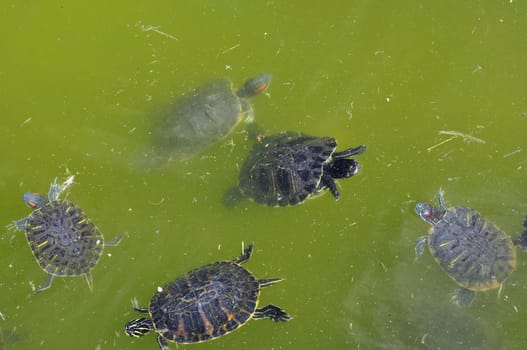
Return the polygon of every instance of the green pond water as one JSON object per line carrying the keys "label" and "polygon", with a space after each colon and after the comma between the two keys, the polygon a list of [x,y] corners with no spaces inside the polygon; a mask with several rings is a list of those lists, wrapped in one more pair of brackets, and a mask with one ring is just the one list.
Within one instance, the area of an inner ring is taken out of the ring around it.
{"label": "green pond water", "polygon": [[[449,204],[472,206],[511,235],[519,233],[527,210],[527,5],[521,1],[296,1],[93,1],[85,3],[69,1],[4,1],[0,2],[0,106],[1,190],[0,215],[2,226],[31,213],[20,197],[26,191],[46,193],[52,180],[77,176],[68,198],[82,207],[108,239],[125,232],[129,235],[117,248],[107,248],[93,272],[93,292],[82,278],[56,278],[50,289],[34,296],[30,287],[44,282],[45,274],[34,260],[23,233],[5,230],[0,237],[0,349],[158,349],[153,333],[137,340],[124,335],[123,324],[137,316],[130,306],[133,297],[145,306],[156,289],[201,264],[238,257],[244,244],[254,242],[256,249],[246,267],[259,278],[282,277],[286,280],[262,291],[260,305],[277,304],[295,317],[290,322],[252,321],[234,333],[212,342],[178,346],[182,349],[520,349],[527,347],[527,254],[517,248],[518,265],[501,289],[480,293],[469,309],[460,309],[448,301],[457,285],[439,268],[428,251],[416,262],[413,242],[429,229],[413,212],[416,201],[434,201],[441,186]],[[247,78],[264,72],[274,75],[267,93],[252,100],[257,124],[267,133],[291,130],[338,139],[340,149],[365,144],[369,149],[357,158],[362,168],[357,177],[339,181],[340,201],[327,194],[296,207],[270,208],[246,201],[231,209],[223,204],[223,193],[237,184],[238,169],[252,146],[244,125],[192,159],[155,170],[132,166],[149,144],[149,131],[155,114],[190,89],[218,77],[229,77],[239,86]]]}

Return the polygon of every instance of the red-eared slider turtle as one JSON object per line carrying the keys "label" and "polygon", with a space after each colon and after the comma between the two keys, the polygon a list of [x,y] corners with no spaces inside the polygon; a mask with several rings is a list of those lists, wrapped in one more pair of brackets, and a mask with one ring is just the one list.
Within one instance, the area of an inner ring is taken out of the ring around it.
{"label": "red-eared slider turtle", "polygon": [[415,212],[425,221],[431,225],[428,236],[422,236],[416,242],[415,250],[417,258],[422,255],[425,245],[428,244],[431,254],[446,273],[462,288],[455,291],[451,300],[458,306],[466,307],[470,305],[475,296],[475,292],[498,288],[515,268],[516,262],[515,243],[522,244],[519,240],[514,242],[508,235],[473,209],[461,206],[447,208],[442,189],[438,194],[439,208],[427,203],[416,203]]}
{"label": "red-eared slider turtle", "polygon": [[42,269],[49,274],[47,279],[35,292],[40,292],[50,287],[54,276],[62,277],[83,275],[91,291],[92,283],[91,271],[98,261],[102,253],[104,246],[117,246],[123,237],[118,235],[113,241],[105,242],[102,234],[86,215],[81,208],[71,201],[59,199],[59,195],[65,191],[73,182],[74,177],[72,176],[61,185],[54,181],[51,185],[47,198],[39,194],[28,192],[23,195],[24,202],[35,210],[27,217],[9,224],[10,228],[25,231],[26,237],[33,254]]}
{"label": "red-eared slider turtle", "polygon": [[348,178],[356,174],[359,169],[357,160],[349,158],[365,152],[366,146],[362,145],[339,152],[335,151],[337,144],[334,138],[309,136],[293,132],[284,132],[277,134],[259,138],[247,159],[241,167],[239,181],[239,189],[242,195],[269,206],[282,206],[293,205],[301,203],[311,196],[319,193],[328,188],[335,198],[339,199],[340,195],[335,183],[335,179]]}
{"label": "red-eared slider turtle", "polygon": [[168,349],[168,342],[183,343],[194,343],[212,340],[235,330],[250,320],[268,318],[276,322],[287,321],[291,318],[285,311],[274,305],[268,305],[257,309],[260,290],[282,280],[281,278],[256,279],[252,274],[240,265],[250,259],[253,248],[252,243],[240,257],[232,261],[222,261],[207,265],[189,272],[164,287],[159,287],[151,300],[148,308],[139,308],[134,304],[134,309],[149,316],[132,320],[125,325],[125,333],[130,336],[140,337],[152,331],[157,332],[157,340],[161,349]]}
{"label": "red-eared slider turtle", "polygon": [[191,91],[177,101],[157,122],[152,136],[156,150],[169,158],[180,159],[189,158],[229,134],[240,120],[253,121],[253,110],[247,99],[261,93],[270,85],[271,75],[267,74],[262,74],[247,81],[239,90],[235,90],[231,81],[224,79],[215,80],[201,87]]}

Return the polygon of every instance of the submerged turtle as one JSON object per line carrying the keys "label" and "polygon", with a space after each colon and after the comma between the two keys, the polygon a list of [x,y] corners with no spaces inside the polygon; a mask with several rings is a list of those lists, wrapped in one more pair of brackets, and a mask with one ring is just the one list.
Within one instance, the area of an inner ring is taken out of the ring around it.
{"label": "submerged turtle", "polygon": [[252,121],[254,117],[252,108],[247,99],[264,91],[270,83],[272,75],[262,74],[247,81],[240,90],[235,90],[231,81],[223,79],[213,81],[201,87],[191,91],[176,102],[174,106],[157,121],[153,134],[154,144],[158,151],[171,158],[180,159],[189,158],[227,135],[241,120]]}
{"label": "submerged turtle", "polygon": [[47,279],[35,292],[40,292],[50,287],[54,276],[62,277],[83,275],[91,291],[92,283],[91,271],[98,261],[102,253],[104,246],[117,246],[123,237],[118,235],[113,241],[105,242],[102,234],[86,215],[81,208],[71,201],[59,199],[59,195],[65,191],[73,182],[74,177],[70,176],[62,185],[57,184],[56,179],[51,185],[47,198],[39,194],[28,192],[23,195],[24,202],[34,210],[28,217],[15,221],[9,225],[10,228],[25,231],[27,240],[34,256],[42,269],[49,274]]}
{"label": "submerged turtle", "polygon": [[458,306],[466,307],[470,305],[475,296],[475,292],[498,288],[516,267],[515,243],[526,249],[520,239],[513,240],[504,232],[473,209],[461,206],[447,208],[442,189],[438,194],[439,209],[428,203],[417,203],[415,211],[422,219],[431,225],[428,236],[422,236],[416,242],[415,250],[417,258],[422,255],[425,245],[428,244],[431,254],[446,273],[462,288],[455,291],[451,300]]}
{"label": "submerged turtle", "polygon": [[125,325],[125,333],[130,336],[141,337],[154,330],[157,334],[157,340],[161,349],[168,349],[168,342],[183,343],[194,343],[212,340],[235,330],[250,320],[268,318],[276,322],[292,319],[285,311],[274,305],[268,305],[257,309],[260,289],[269,286],[282,280],[281,278],[257,279],[241,265],[250,259],[253,248],[252,243],[240,257],[232,261],[222,261],[207,265],[189,272],[176,280],[163,287],[159,287],[151,300],[148,308],[139,308],[134,302],[134,309],[149,316],[132,320]]}
{"label": "submerged turtle", "polygon": [[253,199],[257,202],[273,206],[284,206],[302,203],[308,198],[321,192],[328,188],[335,198],[339,199],[340,195],[335,183],[336,179],[351,177],[358,172],[359,166],[356,160],[349,158],[365,152],[366,146],[362,145],[339,152],[335,152],[337,144],[334,138],[309,136],[293,132],[284,132],[277,134],[260,138],[253,148],[245,163],[241,166],[239,181],[239,190],[242,196]]}

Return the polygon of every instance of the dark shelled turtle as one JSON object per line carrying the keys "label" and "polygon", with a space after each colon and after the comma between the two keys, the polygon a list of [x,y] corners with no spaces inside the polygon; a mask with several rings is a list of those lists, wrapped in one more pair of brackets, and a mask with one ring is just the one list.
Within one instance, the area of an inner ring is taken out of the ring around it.
{"label": "dark shelled turtle", "polygon": [[527,216],[526,216],[523,223],[523,231],[514,241],[515,244],[521,247],[525,250],[527,250]]}
{"label": "dark shelled turtle", "polygon": [[240,257],[232,261],[222,261],[207,265],[189,272],[176,280],[163,287],[159,287],[151,300],[148,308],[140,308],[134,303],[134,310],[149,315],[128,322],[125,327],[125,333],[130,336],[140,337],[152,331],[156,332],[159,345],[162,350],[168,349],[168,342],[183,343],[195,343],[211,340],[232,332],[252,319],[268,318],[276,322],[281,321],[288,321],[291,317],[284,311],[275,305],[268,305],[261,308],[257,308],[260,290],[282,280],[281,278],[257,279],[241,265],[250,259],[253,248],[252,243]]}
{"label": "dark shelled turtle", "polygon": [[9,228],[25,231],[26,237],[33,254],[42,269],[49,274],[47,279],[35,292],[40,292],[50,287],[54,276],[64,277],[69,276],[84,276],[91,291],[92,283],[91,271],[98,261],[102,253],[104,246],[117,246],[123,237],[118,235],[113,241],[105,242],[102,234],[86,215],[81,208],[71,201],[59,199],[59,195],[65,191],[73,182],[74,177],[70,176],[62,185],[57,184],[56,179],[51,185],[47,198],[39,194],[28,192],[23,195],[24,202],[35,210],[27,217],[9,224]]}
{"label": "dark shelled turtle", "polygon": [[475,292],[498,288],[516,267],[515,243],[525,247],[519,238],[514,241],[504,232],[473,209],[461,206],[447,208],[442,189],[438,194],[439,208],[427,203],[417,203],[415,211],[423,220],[432,225],[427,236],[420,237],[416,242],[415,250],[417,258],[422,255],[425,245],[428,244],[431,254],[445,272],[462,288],[455,291],[451,300],[458,306],[466,307],[470,305],[475,296]]}
{"label": "dark shelled turtle", "polygon": [[334,138],[309,136],[294,132],[284,132],[275,135],[260,137],[241,168],[239,180],[239,190],[242,196],[270,206],[283,206],[299,204],[312,196],[321,193],[324,189],[329,189],[335,198],[339,199],[340,195],[335,183],[335,179],[348,178],[356,174],[359,169],[357,161],[349,157],[361,154],[367,147],[363,145],[339,152],[335,152],[337,144]]}
{"label": "dark shelled turtle", "polygon": [[240,90],[235,90],[232,82],[227,79],[215,80],[201,87],[191,91],[175,102],[173,106],[156,121],[152,136],[154,145],[158,152],[169,158],[180,159],[189,158],[229,134],[241,120],[252,121],[254,117],[251,105],[247,99],[264,91],[270,83],[272,75],[262,74],[247,81]]}

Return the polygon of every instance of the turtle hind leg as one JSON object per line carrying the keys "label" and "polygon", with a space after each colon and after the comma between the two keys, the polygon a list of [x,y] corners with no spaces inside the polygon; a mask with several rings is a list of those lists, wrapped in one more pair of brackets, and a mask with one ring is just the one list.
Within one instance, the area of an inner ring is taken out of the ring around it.
{"label": "turtle hind leg", "polygon": [[226,207],[230,209],[231,209],[237,206],[244,198],[244,196],[239,188],[240,187],[232,187],[226,191],[223,196],[223,201]]}
{"label": "turtle hind leg", "polygon": [[159,334],[157,336],[157,341],[159,346],[161,350],[169,350],[169,348],[167,340]]}
{"label": "turtle hind leg", "polygon": [[471,290],[463,288],[459,288],[461,289],[458,289],[453,292],[450,300],[453,303],[457,306],[465,308],[465,307],[469,307],[475,298],[475,292]]}
{"label": "turtle hind leg", "polygon": [[256,309],[253,318],[258,319],[268,318],[276,322],[282,322],[289,321],[292,317],[279,307],[270,304],[264,307]]}
{"label": "turtle hind leg", "polygon": [[340,197],[340,194],[338,190],[335,182],[333,178],[328,172],[324,171],[322,177],[321,181],[323,185],[324,186],[328,187],[330,191],[337,201]]}
{"label": "turtle hind leg", "polygon": [[148,308],[144,308],[140,307],[138,302],[136,298],[134,297],[132,300],[132,308],[136,311],[140,313],[147,314],[149,314],[149,310]]}
{"label": "turtle hind leg", "polygon": [[264,288],[272,285],[279,282],[283,281],[283,278],[272,278],[268,279],[264,279],[258,280],[259,286],[260,288]]}
{"label": "turtle hind leg", "polygon": [[48,275],[44,282],[35,290],[34,289],[34,293],[39,293],[50,288],[51,285],[53,281],[53,277],[55,277],[51,274],[48,274]]}
{"label": "turtle hind leg", "polygon": [[253,251],[254,245],[254,243],[251,243],[238,258],[233,261],[236,264],[242,264],[248,261],[250,258]]}
{"label": "turtle hind leg", "polygon": [[111,240],[109,241],[105,241],[104,244],[105,247],[113,247],[118,246],[123,239],[127,236],[127,233],[122,234],[118,235]]}
{"label": "turtle hind leg", "polygon": [[85,281],[87,282],[88,286],[90,291],[93,291],[93,284],[92,277],[90,272],[88,272],[84,274]]}

